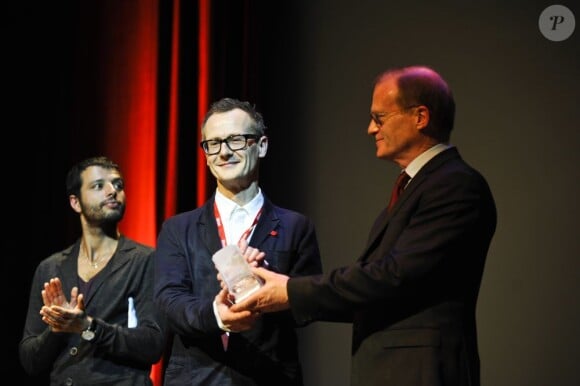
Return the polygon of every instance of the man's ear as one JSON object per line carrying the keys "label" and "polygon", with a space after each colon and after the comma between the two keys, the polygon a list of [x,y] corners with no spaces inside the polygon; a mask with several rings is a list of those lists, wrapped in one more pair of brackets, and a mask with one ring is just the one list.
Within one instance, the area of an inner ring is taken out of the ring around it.
{"label": "man's ear", "polygon": [[263,136],[258,140],[258,144],[257,144],[259,152],[259,158],[263,158],[266,156],[268,147],[268,138],[267,136]]}
{"label": "man's ear", "polygon": [[71,195],[73,194],[69,195],[69,203],[72,209],[77,213],[81,213],[81,209],[80,202],[79,198],[75,195]]}
{"label": "man's ear", "polygon": [[420,130],[424,129],[428,126],[430,118],[430,114],[429,110],[426,106],[422,105],[418,105],[420,106],[415,107],[416,126],[418,130]]}

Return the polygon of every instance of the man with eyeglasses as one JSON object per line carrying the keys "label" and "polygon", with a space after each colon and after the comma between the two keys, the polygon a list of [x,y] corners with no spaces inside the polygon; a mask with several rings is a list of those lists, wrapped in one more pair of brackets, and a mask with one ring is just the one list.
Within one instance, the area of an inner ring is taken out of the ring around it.
{"label": "man with eyeglasses", "polygon": [[485,178],[462,158],[457,148],[449,143],[454,122],[455,102],[447,82],[434,70],[425,66],[411,66],[389,70],[376,77],[370,109],[371,118],[367,131],[375,143],[377,158],[394,162],[402,171],[389,204],[378,214],[369,233],[368,242],[355,262],[320,275],[293,278],[257,267],[253,269],[265,282],[261,289],[231,307],[231,311],[277,312],[290,310],[298,323],[309,323],[316,320],[353,323],[351,370],[351,385],[460,386],[480,386],[480,365],[478,351],[475,309],[486,257],[496,226],[496,209],[493,197]]}
{"label": "man with eyeglasses", "polygon": [[259,185],[259,161],[267,155],[268,139],[263,118],[250,103],[229,98],[224,98],[212,104],[203,121],[201,147],[205,153],[207,164],[217,183],[215,194],[200,208],[171,217],[165,221],[159,234],[155,259],[155,296],[157,304],[165,313],[174,335],[165,373],[164,386],[183,385],[303,385],[303,380],[295,328],[301,326],[295,323],[290,313],[285,311],[263,315],[247,313],[242,317],[229,311],[227,292],[221,289],[212,259],[213,254],[226,245],[239,244],[244,251],[248,244],[267,254],[266,260],[257,259],[252,262],[292,277],[296,276],[322,273],[322,265],[314,226],[310,219],[299,213],[276,206],[265,196]]}

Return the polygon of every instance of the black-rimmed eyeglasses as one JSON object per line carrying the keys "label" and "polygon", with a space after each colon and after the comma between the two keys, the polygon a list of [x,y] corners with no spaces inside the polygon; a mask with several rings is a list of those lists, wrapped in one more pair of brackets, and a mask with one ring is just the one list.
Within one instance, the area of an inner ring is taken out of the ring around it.
{"label": "black-rimmed eyeglasses", "polygon": [[242,150],[246,148],[248,144],[247,142],[250,138],[256,141],[262,136],[255,134],[238,134],[234,135],[231,135],[224,139],[212,139],[201,141],[200,145],[204,151],[208,155],[212,155],[217,154],[221,151],[221,147],[222,143],[226,143],[226,144],[231,151]]}

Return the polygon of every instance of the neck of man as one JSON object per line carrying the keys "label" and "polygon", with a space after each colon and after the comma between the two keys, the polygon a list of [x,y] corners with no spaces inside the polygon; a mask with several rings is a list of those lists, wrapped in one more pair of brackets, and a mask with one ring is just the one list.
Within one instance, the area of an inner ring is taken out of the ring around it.
{"label": "neck of man", "polygon": [[116,246],[120,236],[117,222],[109,221],[92,222],[81,216],[82,238],[82,246],[87,247],[86,251],[98,250],[103,248],[106,249],[112,245]]}
{"label": "neck of man", "polygon": [[82,258],[86,258],[91,264],[95,263],[105,264],[114,253],[118,245],[119,237],[113,237],[103,232],[83,232],[80,248],[79,257]]}

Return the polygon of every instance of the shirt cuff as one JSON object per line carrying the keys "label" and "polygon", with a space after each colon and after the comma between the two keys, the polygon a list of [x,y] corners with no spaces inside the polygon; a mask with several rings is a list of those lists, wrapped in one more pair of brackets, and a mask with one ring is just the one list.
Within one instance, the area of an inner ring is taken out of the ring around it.
{"label": "shirt cuff", "polygon": [[215,318],[220,329],[227,332],[232,332],[232,330],[231,330],[224,325],[219,315],[217,307],[217,302],[214,300],[212,305]]}

